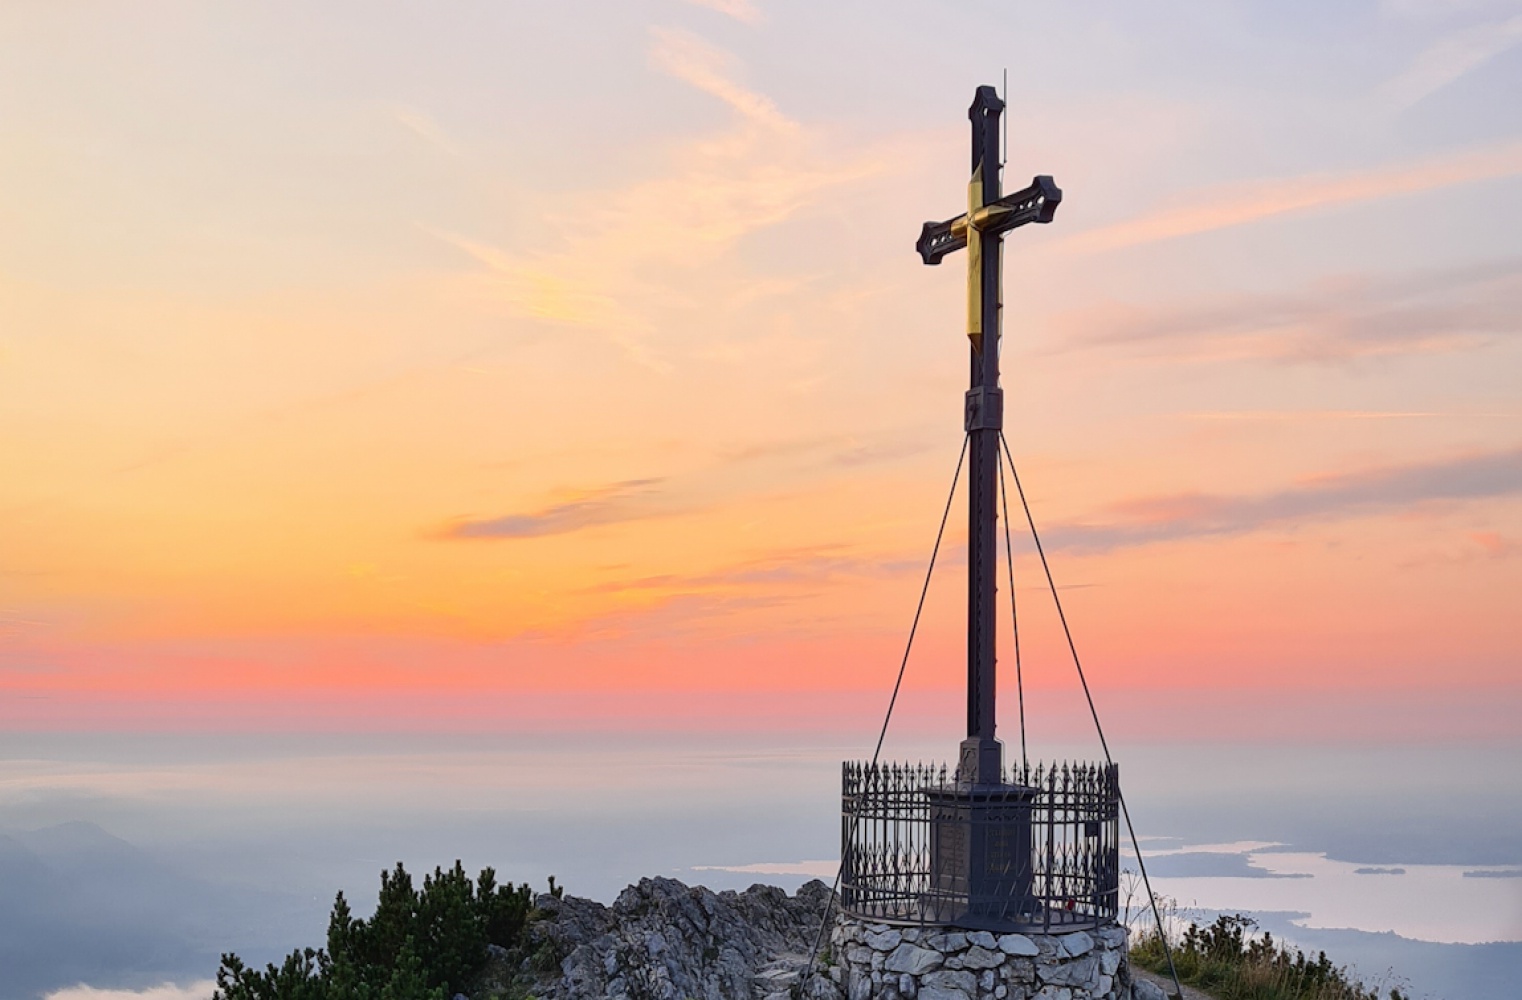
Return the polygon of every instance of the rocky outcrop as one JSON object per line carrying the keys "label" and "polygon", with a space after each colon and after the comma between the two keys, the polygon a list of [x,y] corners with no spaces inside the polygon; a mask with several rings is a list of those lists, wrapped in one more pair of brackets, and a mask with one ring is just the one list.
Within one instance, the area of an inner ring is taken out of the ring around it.
{"label": "rocky outcrop", "polygon": [[[611,907],[587,899],[539,897],[540,918],[530,928],[530,969],[536,965],[543,971],[532,993],[543,1000],[786,1000],[807,962],[831,891],[822,882],[812,881],[791,897],[777,887],[757,885],[743,892],[715,892],[667,878],[650,878],[624,889]],[[826,974],[817,974],[802,992],[810,1000],[840,1000],[840,991]]]}
{"label": "rocky outcrop", "polygon": [[486,976],[472,998],[536,997],[540,1000],[964,1000],[1134,1000],[1128,971],[1126,931],[1114,925],[1062,934],[1005,934],[931,927],[892,927],[834,915],[812,974],[801,983],[831,893],[817,880],[790,896],[777,887],[755,885],[743,892],[715,892],[667,878],[650,878],[626,888],[611,906],[580,898],[539,896],[523,950],[511,954],[498,948]]}

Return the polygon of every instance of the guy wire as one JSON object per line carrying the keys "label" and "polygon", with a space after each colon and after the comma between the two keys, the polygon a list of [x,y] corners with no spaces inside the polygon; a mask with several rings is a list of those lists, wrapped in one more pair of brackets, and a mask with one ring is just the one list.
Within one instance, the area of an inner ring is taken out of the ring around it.
{"label": "guy wire", "polygon": [[1027,750],[1026,720],[1023,693],[1023,675],[1019,637],[1010,523],[1007,500],[1007,488],[1002,461],[999,466],[1000,474],[1000,495],[1004,518],[1004,531],[1006,538],[1006,562],[1008,571],[1014,655],[1016,671],[1022,767],[1025,771],[1029,770]]}
{"label": "guy wire", "polygon": [[[970,434],[964,434],[964,439],[934,544],[904,652],[868,772],[869,776],[874,774],[905,673],[943,536],[967,452]],[[838,894],[846,857],[843,851],[821,919],[804,973],[794,987],[794,996],[799,998],[813,971],[825,929]],[[854,814],[846,844],[847,848],[853,842],[859,820]]]}
{"label": "guy wire", "polygon": [[[1108,765],[1114,765],[1086,679],[1037,530],[1006,440],[1001,429],[1000,442],[1026,516],[1033,540],[1049,585],[1069,649]],[[1150,902],[1160,941],[1163,946],[1178,997],[1182,997],[1182,986],[1175,966],[1171,948],[1167,940],[1155,895],[1152,890],[1139,844],[1123,793],[1117,783],[1116,792],[1138,863],[1138,867]]]}

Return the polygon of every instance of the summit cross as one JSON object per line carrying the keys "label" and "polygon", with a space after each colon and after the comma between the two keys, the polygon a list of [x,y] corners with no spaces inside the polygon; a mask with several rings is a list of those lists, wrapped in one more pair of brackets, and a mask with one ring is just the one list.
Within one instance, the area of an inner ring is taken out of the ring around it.
{"label": "summit cross", "polygon": [[967,331],[970,342],[971,384],[966,396],[965,419],[969,453],[968,662],[967,737],[961,745],[957,775],[960,782],[994,786],[1002,781],[1002,745],[995,739],[996,691],[997,494],[1003,407],[999,376],[1001,309],[1001,253],[1004,234],[1024,224],[1051,222],[1063,195],[1049,176],[1036,176],[1030,186],[1008,196],[1001,195],[1000,119],[1005,106],[992,86],[979,86],[968,114],[971,121],[971,172],[967,212],[948,221],[924,223],[916,248],[926,265],[937,265],[948,255],[964,248],[968,251]]}

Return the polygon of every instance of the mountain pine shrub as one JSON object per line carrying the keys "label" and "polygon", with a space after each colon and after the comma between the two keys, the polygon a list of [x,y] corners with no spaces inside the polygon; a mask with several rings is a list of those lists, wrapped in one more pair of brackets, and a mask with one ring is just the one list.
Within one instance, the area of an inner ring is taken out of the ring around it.
{"label": "mountain pine shrub", "polygon": [[[494,870],[485,868],[471,881],[458,860],[451,870],[435,869],[418,890],[401,862],[391,871],[383,871],[376,910],[369,919],[355,918],[342,892],[338,893],[330,917],[326,948],[294,950],[280,965],[270,964],[263,970],[251,968],[236,954],[223,954],[213,1000],[446,1000],[467,989],[487,963],[489,944],[517,952],[524,943],[524,932],[534,913],[530,886],[496,885]],[[550,880],[550,892],[557,896],[563,891]]]}

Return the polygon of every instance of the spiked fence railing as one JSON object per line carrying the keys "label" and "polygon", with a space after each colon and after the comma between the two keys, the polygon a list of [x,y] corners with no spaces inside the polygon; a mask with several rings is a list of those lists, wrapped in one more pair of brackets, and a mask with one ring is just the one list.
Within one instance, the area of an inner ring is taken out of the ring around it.
{"label": "spiked fence railing", "polygon": [[1014,930],[1066,930],[1115,921],[1119,902],[1119,778],[1116,764],[1054,763],[1007,769],[999,786],[959,785],[946,765],[844,763],[843,768],[841,907],[862,919],[899,924],[945,925]]}

